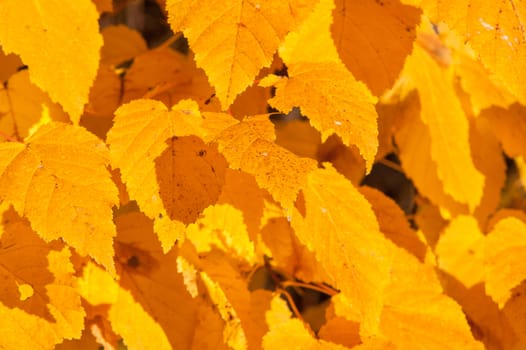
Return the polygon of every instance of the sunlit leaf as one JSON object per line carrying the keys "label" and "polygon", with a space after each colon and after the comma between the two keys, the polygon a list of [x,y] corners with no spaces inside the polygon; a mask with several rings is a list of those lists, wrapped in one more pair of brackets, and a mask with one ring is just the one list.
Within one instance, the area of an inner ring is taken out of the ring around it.
{"label": "sunlit leaf", "polygon": [[485,243],[484,256],[484,266],[486,271],[485,282],[487,292],[501,308],[511,296],[511,290],[522,282],[526,277],[526,269],[522,261],[525,253],[526,245],[526,224],[516,218],[510,217],[500,220],[488,235]]}
{"label": "sunlit leaf", "polygon": [[460,33],[469,44],[478,54],[482,62],[490,71],[493,79],[508,89],[524,104],[526,97],[526,91],[523,83],[526,70],[525,62],[526,50],[524,46],[526,39],[524,29],[526,8],[524,3],[512,1],[492,2],[463,0],[447,2],[432,0],[422,0],[422,6],[433,22],[444,21],[453,29]]}
{"label": "sunlit leaf", "polygon": [[24,63],[30,67],[30,75],[33,83],[48,93],[53,101],[60,103],[74,122],[78,123],[84,105],[88,100],[88,93],[96,75],[102,44],[102,39],[98,29],[98,13],[93,3],[89,0],[83,0],[67,3],[51,1],[44,2],[35,0],[21,2],[14,0],[3,0],[0,9],[0,43],[5,53],[13,52],[20,55]]}
{"label": "sunlit leaf", "polygon": [[356,144],[367,163],[367,167],[370,171],[377,148],[377,115],[374,107],[375,99],[364,84],[358,82],[341,62],[329,32],[332,16],[333,5],[331,1],[322,0],[316,9],[296,32],[289,34],[280,48],[280,55],[288,67],[288,78],[268,77],[261,82],[262,86],[274,85],[276,89],[276,96],[269,100],[270,104],[285,113],[290,112],[293,107],[299,106],[303,114],[309,118],[311,125],[321,132],[323,142],[333,133],[338,134],[346,145]]}
{"label": "sunlit leaf", "polygon": [[108,135],[112,165],[119,168],[131,198],[137,201],[142,211],[149,217],[155,220],[159,228],[157,232],[166,251],[172,246],[175,240],[182,238],[182,222],[173,224],[171,219],[160,195],[160,186],[157,178],[155,160],[167,150],[171,150],[167,142],[172,142],[178,137],[194,134],[203,134],[200,127],[202,118],[194,101],[183,101],[169,110],[162,102],[150,100],[136,100],[120,107],[116,112],[115,123]]}
{"label": "sunlit leaf", "polygon": [[68,122],[69,118],[58,104],[52,102],[47,94],[30,82],[28,70],[25,70],[12,75],[8,82],[0,90],[0,130],[5,133],[21,140],[27,136],[30,128],[38,121],[42,114],[44,107],[52,119],[58,121]]}
{"label": "sunlit leaf", "polygon": [[188,39],[190,46],[194,52],[197,65],[205,70],[211,83],[215,87],[217,96],[224,111],[230,106],[238,94],[251,84],[261,68],[270,66],[273,56],[279,45],[287,33],[295,28],[305,18],[316,2],[312,0],[267,1],[255,2],[244,0],[234,0],[220,5],[212,1],[192,1],[170,0],[166,2],[169,15],[169,22],[174,32],[182,31]]}
{"label": "sunlit leaf", "polygon": [[460,348],[465,349],[483,349],[483,345],[474,339],[464,315],[460,306],[451,299],[443,294],[441,286],[432,266],[421,264],[415,258],[400,248],[393,247],[394,258],[391,273],[392,277],[385,293],[385,304],[382,311],[380,322],[380,331],[399,348],[408,349],[416,349],[416,345],[428,349]]}
{"label": "sunlit leaf", "polygon": [[106,167],[109,162],[109,152],[102,142],[83,128],[59,123],[50,123],[43,126],[23,143],[7,142],[0,144],[0,197],[13,205],[18,213],[28,218],[33,229],[46,241],[62,238],[82,255],[89,255],[107,268],[109,272],[114,272],[113,261],[113,238],[115,234],[115,227],[112,220],[112,206],[118,202],[117,190]]}
{"label": "sunlit leaf", "polygon": [[384,289],[389,282],[391,258],[387,241],[381,233],[371,206],[350,182],[326,164],[327,169],[314,170],[308,176],[306,185],[302,190],[305,200],[305,216],[296,210],[291,221],[298,237],[308,248],[314,252],[319,262],[329,274],[332,284],[341,291],[341,298],[358,313],[366,333],[375,331],[383,303]]}
{"label": "sunlit leaf", "polygon": [[[429,130],[431,143],[431,157],[436,163],[438,176],[443,184],[445,192],[461,203],[467,204],[472,212],[478,204],[482,196],[484,181],[484,176],[478,171],[473,163],[469,145],[469,122],[456,95],[450,73],[438,64],[420,46],[416,46],[412,54],[407,60],[403,75],[409,79],[418,92],[421,108],[420,117]],[[451,166],[451,164],[462,164],[462,166]],[[441,108],[445,103],[449,108]]]}

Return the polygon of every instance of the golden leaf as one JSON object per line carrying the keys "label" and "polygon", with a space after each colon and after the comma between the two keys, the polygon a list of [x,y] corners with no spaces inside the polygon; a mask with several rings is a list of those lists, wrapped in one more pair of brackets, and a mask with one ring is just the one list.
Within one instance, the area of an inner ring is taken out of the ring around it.
{"label": "golden leaf", "polygon": [[109,153],[104,143],[81,127],[54,122],[44,125],[23,143],[4,142],[0,144],[0,197],[13,205],[18,213],[28,218],[32,227],[44,240],[49,241],[61,237],[82,255],[89,255],[114,274],[112,240],[115,235],[115,227],[112,220],[112,206],[119,202],[117,190],[106,167],[109,162]]}
{"label": "golden leaf", "polygon": [[98,12],[91,0],[82,0],[64,3],[32,0],[22,2],[14,0],[5,0],[0,7],[0,43],[5,53],[17,53],[30,68],[30,73],[32,82],[50,95],[52,100],[61,104],[75,124],[79,121],[84,105],[88,100],[89,89],[94,81],[99,63],[100,51],[103,41],[98,29]]}
{"label": "golden leaf", "polygon": [[251,84],[261,68],[270,66],[274,53],[287,33],[295,28],[306,16],[317,1],[310,0],[265,1],[255,2],[244,0],[234,0],[219,4],[213,1],[197,1],[169,0],[166,5],[169,15],[169,22],[174,32],[182,31],[188,39],[190,46],[194,52],[197,65],[205,70],[211,84],[215,87],[217,96],[224,111],[230,106],[238,94]]}

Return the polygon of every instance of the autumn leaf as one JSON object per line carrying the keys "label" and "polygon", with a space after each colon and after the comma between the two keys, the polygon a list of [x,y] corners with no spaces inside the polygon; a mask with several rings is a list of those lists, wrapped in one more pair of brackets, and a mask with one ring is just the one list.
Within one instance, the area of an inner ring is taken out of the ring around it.
{"label": "autumn leaf", "polygon": [[299,157],[272,142],[275,138],[274,128],[267,115],[249,117],[242,121],[224,129],[214,138],[214,142],[218,144],[218,149],[225,157],[231,169],[239,169],[253,175],[261,188],[266,190],[279,202],[286,208],[290,208],[309,171],[315,169],[317,163],[311,159]]}
{"label": "autumn leaf", "polygon": [[19,56],[15,54],[10,54],[6,55],[2,50],[0,45],[0,60],[1,64],[0,71],[0,81],[4,82],[8,80],[13,74],[17,72],[19,68],[23,66],[23,64]]}
{"label": "autumn leaf", "polygon": [[420,12],[417,8],[401,4],[398,0],[381,2],[369,0],[361,1],[337,0],[333,12],[333,22],[331,28],[332,37],[342,61],[357,79],[366,83],[369,88],[376,96],[380,96],[384,91],[392,86],[398,77],[403,67],[406,57],[411,53],[416,34],[416,28],[420,20]]}
{"label": "autumn leaf", "polygon": [[7,142],[0,144],[0,197],[13,205],[18,213],[28,218],[32,228],[46,241],[62,238],[82,255],[90,255],[113,274],[115,270],[112,261],[113,251],[112,245],[115,234],[115,227],[112,221],[112,207],[118,200],[116,188],[106,167],[109,161],[109,152],[102,142],[83,128],[59,123],[51,123],[43,126],[23,143]]}
{"label": "autumn leaf", "polygon": [[[421,107],[420,117],[429,129],[431,144],[431,156],[437,165],[437,174],[444,187],[445,192],[451,195],[455,200],[468,206],[472,212],[481,200],[484,183],[484,177],[478,170],[473,163],[469,145],[469,122],[455,93],[451,74],[434,61],[420,46],[415,46],[412,55],[407,59],[403,74],[418,91]],[[451,167],[450,164],[463,164],[462,168],[458,167]],[[440,108],[445,104],[449,105],[447,109]],[[436,98],[440,94],[440,99]]]}
{"label": "autumn leaf", "polygon": [[[65,111],[69,114],[72,121],[77,124],[85,104],[88,100],[89,89],[93,83],[97,71],[102,43],[102,38],[98,30],[98,13],[93,3],[88,0],[83,0],[72,3],[44,2],[34,0],[21,2],[10,0],[3,0],[0,9],[0,44],[5,53],[17,53],[30,68],[31,81],[50,95],[52,100],[61,104]],[[74,83],[70,80],[74,77]]]}
{"label": "autumn leaf", "polygon": [[524,253],[526,242],[526,237],[524,233],[525,224],[521,221],[513,217],[505,218],[498,222],[490,233],[489,233],[485,242],[484,253],[485,283],[487,293],[501,308],[511,296],[511,290],[522,282],[525,278],[524,266],[519,262]]}
{"label": "autumn leaf", "polygon": [[285,113],[290,112],[293,107],[299,106],[303,114],[309,118],[311,125],[321,132],[323,142],[332,134],[336,133],[346,145],[353,144],[357,145],[366,162],[368,171],[372,166],[377,148],[377,115],[374,108],[375,99],[364,84],[357,81],[341,62],[329,32],[332,16],[333,5],[331,1],[323,0],[319,4],[316,9],[300,27],[297,32],[293,32],[288,36],[280,47],[279,53],[288,68],[288,78],[282,78],[275,76],[270,76],[262,80],[260,86],[276,86],[276,96],[268,101],[271,105]]}
{"label": "autumn leaf", "polygon": [[296,318],[292,318],[291,314],[284,301],[276,297],[272,300],[271,307],[266,316],[270,330],[263,339],[263,349],[275,349],[285,345],[290,349],[312,349],[343,350],[348,348],[344,346],[322,340],[318,340],[310,333],[302,322]]}
{"label": "autumn leaf", "polygon": [[[0,324],[0,333],[3,337],[2,346],[9,348],[15,348],[19,346],[30,348],[40,348],[51,349],[65,338],[79,337],[83,326],[84,311],[80,303],[80,297],[74,290],[75,279],[72,266],[69,260],[71,255],[69,249],[56,242],[47,245],[30,227],[28,221],[22,218],[11,208],[4,203],[1,208],[2,214],[2,233],[0,243],[2,250],[0,254],[0,260],[3,267],[1,275],[5,285],[0,294],[0,313],[4,320],[11,320]],[[40,330],[33,333],[32,328]]]}
{"label": "autumn leaf", "polygon": [[210,206],[203,211],[202,216],[196,223],[188,226],[186,232],[187,238],[193,243],[196,248],[197,252],[209,252],[215,247],[247,261],[251,263],[255,263],[255,250],[254,243],[250,240],[246,226],[243,220],[243,213],[237,209],[227,204],[217,204],[219,205]]}
{"label": "autumn leaf", "polygon": [[[295,210],[292,219],[292,225],[299,239],[311,250],[315,253],[317,259],[331,278],[330,283],[341,291],[341,297],[347,307],[358,313],[364,334],[374,333],[378,326],[377,322],[383,304],[384,290],[390,279],[389,273],[391,260],[387,241],[381,233],[375,216],[370,204],[349,181],[335,171],[330,165],[326,164],[326,169],[313,170],[308,176],[306,185],[302,190],[305,200],[305,214]],[[344,311],[337,311],[338,315]]]}
{"label": "autumn leaf", "polygon": [[518,100],[524,103],[526,99],[526,91],[523,83],[526,70],[524,58],[526,53],[524,46],[526,39],[524,31],[524,14],[526,9],[523,4],[512,1],[493,3],[482,1],[470,1],[464,0],[452,2],[443,2],[432,0],[423,0],[421,6],[435,23],[441,21],[445,22],[464,37],[465,41],[477,52],[483,64],[491,73],[491,78],[501,86],[513,93]]}
{"label": "autumn leaf", "polygon": [[466,349],[483,349],[483,345],[474,339],[464,315],[459,305],[450,298],[443,294],[441,286],[432,266],[422,264],[402,249],[392,246],[393,262],[391,273],[391,281],[385,290],[385,304],[381,313],[380,324],[380,331],[384,335],[399,348],[414,348],[415,344],[428,349],[461,348]]}
{"label": "autumn leaf", "polygon": [[[295,29],[307,15],[317,1],[301,1],[297,0],[252,2],[244,0],[231,1],[220,5],[211,1],[206,2],[171,0],[166,4],[169,15],[169,22],[174,32],[182,31],[188,39],[190,46],[194,52],[197,65],[205,70],[211,84],[215,87],[217,96],[224,111],[232,104],[236,96],[252,84],[254,79],[261,68],[270,66],[274,53],[287,33]],[[246,55],[251,52],[250,58]]]}
{"label": "autumn leaf", "polygon": [[155,160],[169,148],[166,142],[179,137],[193,134],[202,135],[203,133],[200,128],[202,118],[195,102],[191,101],[183,101],[176,105],[170,111],[162,102],[151,100],[136,100],[120,107],[116,112],[115,123],[108,135],[107,141],[109,146],[113,166],[120,169],[122,178],[125,183],[131,198],[137,201],[142,211],[149,217],[153,219],[164,229],[157,231],[165,251],[169,250],[176,240],[183,238],[183,223],[173,223],[164,205],[160,193],[160,188],[157,178]]}
{"label": "autumn leaf", "polygon": [[29,73],[26,69],[11,76],[7,83],[0,90],[0,130],[7,135],[11,135],[15,138],[21,140],[28,136],[29,129],[38,122],[44,110],[47,112],[52,120],[65,122],[69,121],[68,116],[58,104],[52,102],[47,94],[31,83]]}
{"label": "autumn leaf", "polygon": [[[84,269],[83,277],[79,282],[79,292],[88,302],[95,305],[100,303],[111,304],[108,315],[111,324],[115,331],[122,336],[126,345],[131,348],[139,348],[148,346],[152,346],[158,349],[170,349],[172,348],[161,328],[141,306],[133,298],[130,292],[119,287],[118,283],[112,279],[110,275],[90,262]],[[131,313],[133,317],[128,317]]]}
{"label": "autumn leaf", "polygon": [[483,261],[484,236],[478,227],[478,223],[473,217],[467,216],[458,216],[450,223],[441,236],[436,247],[436,252],[438,260],[438,266],[456,278],[468,288],[483,281],[484,277]]}
{"label": "autumn leaf", "polygon": [[[80,302],[80,296],[73,290],[76,279],[73,275],[73,268],[70,260],[71,252],[58,242],[47,244],[32,230],[27,220],[22,218],[10,207],[4,203],[1,207],[2,217],[1,247],[0,260],[3,267],[1,276],[5,283],[0,296],[0,313],[3,319],[10,322],[0,322],[0,333],[3,337],[2,346],[13,349],[19,347],[51,349],[65,338],[79,338],[84,325],[83,320],[85,314]],[[38,333],[32,330],[39,329]]]}
{"label": "autumn leaf", "polygon": [[104,44],[101,50],[101,64],[117,66],[123,62],[134,58],[147,50],[147,44],[141,36],[139,32],[135,31],[124,25],[107,26],[101,33],[103,37]]}
{"label": "autumn leaf", "polygon": [[[116,239],[115,248],[116,252],[115,257],[117,268],[120,274],[119,289],[129,292],[137,306],[142,308],[147,316],[158,325],[164,334],[161,338],[166,337],[170,343],[172,348],[189,348],[196,328],[198,305],[193,301],[184,284],[182,276],[177,273],[177,253],[174,249],[165,255],[153,230],[153,222],[140,212],[132,211],[116,218],[118,234]],[[114,303],[115,311],[122,315],[117,322],[121,323],[120,327],[126,327],[128,311],[127,307],[117,299]],[[144,344],[150,344],[148,338],[143,338]],[[137,321],[136,325],[140,331],[141,321]],[[146,337],[151,337],[145,332],[139,332]]]}
{"label": "autumn leaf", "polygon": [[386,196],[380,191],[370,187],[364,186],[358,189],[362,195],[366,198],[371,205],[377,219],[381,232],[390,240],[398,246],[406,250],[415,256],[420,260],[423,261],[425,257],[427,249],[425,244],[415,231],[410,227],[401,208],[390,198]]}

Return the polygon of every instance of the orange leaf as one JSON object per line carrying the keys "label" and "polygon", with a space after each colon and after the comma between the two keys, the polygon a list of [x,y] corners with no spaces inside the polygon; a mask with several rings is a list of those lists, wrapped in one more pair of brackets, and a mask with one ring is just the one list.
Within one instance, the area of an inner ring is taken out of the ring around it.
{"label": "orange leaf", "polygon": [[[196,304],[188,293],[183,281],[183,277],[177,273],[177,250],[173,249],[169,253],[164,254],[153,230],[152,221],[140,212],[131,212],[115,218],[118,232],[115,245],[117,269],[120,275],[119,288],[130,292],[134,302],[147,313],[151,319],[159,326],[173,348],[190,348],[197,321]],[[117,299],[113,305],[116,313],[122,313],[122,319],[111,321],[122,323],[120,327],[125,327],[127,310]],[[135,326],[140,327],[140,319]],[[140,332],[147,338],[146,332]]]}
{"label": "orange leaf", "polygon": [[8,80],[12,75],[18,71],[18,69],[24,65],[21,60],[19,56],[13,54],[5,55],[0,45],[0,82],[4,82]]}
{"label": "orange leaf", "polygon": [[412,230],[406,218],[404,213],[397,203],[378,190],[367,186],[359,187],[360,193],[369,201],[375,214],[379,224],[380,230],[385,236],[398,246],[405,249],[410,253],[417,257],[420,261],[424,261],[427,249],[426,244],[419,237],[416,232]]}
{"label": "orange leaf", "polygon": [[526,157],[526,139],[522,136],[526,131],[526,121],[524,117],[526,110],[524,106],[518,104],[514,104],[507,109],[496,107],[489,108],[481,112],[480,116],[489,121],[491,129],[502,145],[502,147],[508,156],[513,157],[519,156]]}
{"label": "orange leaf", "polygon": [[32,227],[44,240],[49,241],[61,237],[81,254],[91,256],[114,274],[112,243],[116,232],[112,219],[112,206],[118,202],[117,190],[106,167],[109,161],[109,153],[104,143],[83,128],[59,123],[51,123],[41,126],[36,133],[26,139],[25,143],[0,143],[0,197],[13,205],[17,212],[29,219]]}
{"label": "orange leaf", "polygon": [[376,96],[380,96],[384,91],[392,86],[402,69],[407,55],[412,51],[413,43],[416,37],[416,27],[420,21],[420,11],[416,8],[400,4],[398,0],[382,2],[367,0],[358,1],[346,0],[336,0],[336,7],[333,12],[334,21],[331,28],[333,38],[339,54],[343,62],[356,78],[366,83],[369,88]]}
{"label": "orange leaf", "polygon": [[5,0],[0,7],[0,43],[5,53],[13,52],[20,55],[24,63],[30,67],[30,73],[32,82],[43,90],[49,93],[52,100],[61,104],[75,124],[79,121],[84,105],[88,100],[89,89],[93,83],[96,75],[102,44],[102,38],[99,32],[98,20],[99,14],[91,0],[81,0],[73,2],[44,2],[33,0],[21,2],[14,0]]}
{"label": "orange leaf", "polygon": [[312,171],[307,178],[307,183],[302,189],[305,199],[305,218],[295,209],[292,219],[292,225],[298,237],[308,248],[314,252],[318,261],[331,278],[329,282],[341,291],[342,305],[357,312],[366,333],[375,332],[383,301],[384,289],[389,282],[391,259],[387,241],[381,233],[371,206],[352,184],[329,165],[325,164],[327,168]]}
{"label": "orange leaf", "polygon": [[101,64],[116,66],[126,61],[134,58],[147,50],[147,45],[140,33],[124,25],[117,25],[115,26],[107,26],[102,32],[104,43],[101,52]]}
{"label": "orange leaf", "polygon": [[274,53],[287,33],[295,28],[306,16],[317,1],[311,0],[297,0],[252,2],[245,0],[230,1],[224,4],[208,0],[201,1],[171,0],[166,5],[169,15],[169,22],[174,32],[182,31],[188,39],[190,46],[196,55],[195,59],[198,66],[204,69],[211,83],[215,87],[217,96],[224,111],[230,106],[236,97],[240,93],[251,84],[261,68],[270,66]]}

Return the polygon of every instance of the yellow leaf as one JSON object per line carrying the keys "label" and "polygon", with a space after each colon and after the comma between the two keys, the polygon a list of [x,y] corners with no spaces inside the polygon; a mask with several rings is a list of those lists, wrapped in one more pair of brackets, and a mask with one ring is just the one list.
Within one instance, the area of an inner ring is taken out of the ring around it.
{"label": "yellow leaf", "polygon": [[402,249],[392,246],[394,259],[391,271],[391,279],[385,293],[385,304],[381,313],[380,326],[381,333],[399,349],[469,349],[483,350],[483,345],[474,339],[461,307],[451,299],[443,294],[441,286],[432,266],[422,264]]}
{"label": "yellow leaf", "polygon": [[224,340],[230,347],[236,350],[245,349],[247,348],[247,340],[241,324],[241,322],[237,314],[231,305],[220,286],[209,277],[205,272],[201,272],[201,277],[208,290],[210,297],[217,306],[221,316],[226,322],[226,326],[224,330]]}
{"label": "yellow leaf", "polygon": [[293,107],[299,106],[303,114],[309,118],[311,125],[321,132],[323,142],[332,134],[336,133],[346,145],[356,144],[367,163],[367,170],[371,169],[378,146],[377,133],[377,116],[374,106],[376,99],[363,83],[357,81],[340,60],[330,34],[331,15],[333,7],[332,1],[324,0],[319,3],[316,9],[296,32],[291,33],[280,47],[280,55],[287,65],[289,78],[276,79],[271,76],[262,80],[260,85],[264,86],[275,85],[277,95],[268,101],[271,105],[285,113],[291,111]]}
{"label": "yellow leaf", "polygon": [[384,288],[389,284],[391,259],[387,241],[381,233],[371,206],[352,184],[329,165],[325,163],[326,169],[313,170],[308,176],[306,185],[302,189],[305,200],[305,217],[295,209],[291,223],[298,237],[315,255],[320,264],[331,278],[328,282],[341,291],[344,306],[358,313],[365,335],[375,331],[378,325],[378,318],[383,304]]}
{"label": "yellow leaf", "polygon": [[[194,255],[190,259],[199,272],[202,281],[206,289],[204,291],[223,320],[225,325],[222,331],[224,342],[235,349],[260,349],[261,339],[268,329],[264,321],[264,313],[268,308],[270,301],[270,293],[262,291],[250,292],[247,286],[247,270],[243,271],[240,267],[244,265],[241,260],[236,260],[218,250],[214,250],[209,253],[201,253],[198,257]],[[187,248],[180,253],[190,255]],[[204,294],[202,289],[200,295]],[[252,267],[246,266],[249,270]],[[184,245],[183,249],[188,247]]]}
{"label": "yellow leaf", "polygon": [[343,62],[356,78],[366,83],[369,88],[376,96],[380,96],[384,91],[393,85],[403,67],[406,56],[412,51],[413,43],[416,37],[416,27],[420,20],[420,11],[416,8],[400,4],[398,0],[394,1],[380,2],[369,0],[358,1],[344,0],[336,0],[336,7],[333,12],[334,21],[331,28],[333,38],[339,54]]}
{"label": "yellow leaf", "polygon": [[435,250],[438,258],[438,265],[440,268],[453,276],[468,288],[484,280],[483,257],[484,235],[480,232],[476,219],[469,216],[457,216],[444,231],[439,240]]}
{"label": "yellow leaf", "polygon": [[263,338],[263,349],[273,350],[285,347],[291,350],[314,350],[316,349],[339,350],[349,349],[347,347],[315,338],[306,328],[304,324],[298,319],[293,319],[285,302],[275,296],[271,303],[271,308],[266,315],[267,320],[270,330]]}
{"label": "yellow leaf", "polygon": [[254,175],[259,186],[269,192],[275,200],[282,204],[283,208],[287,210],[291,208],[294,201],[299,191],[305,183],[307,175],[310,171],[316,169],[317,165],[316,161],[308,158],[301,158],[273,143],[262,139],[258,139],[252,143],[248,149],[242,154],[242,158],[240,162],[240,169]]}
{"label": "yellow leaf", "polygon": [[220,132],[214,140],[218,145],[218,149],[225,157],[229,163],[231,169],[240,169],[243,155],[252,145],[256,141],[260,139],[270,141],[274,141],[275,137],[274,127],[272,123],[269,119],[269,115],[264,115],[252,116],[245,119],[241,122],[233,124]]}
{"label": "yellow leaf", "polygon": [[225,3],[218,3],[210,0],[202,1],[170,0],[166,5],[169,15],[169,22],[174,32],[183,31],[195,55],[195,59],[198,66],[204,69],[211,83],[216,88],[216,94],[224,111],[230,106],[238,94],[251,84],[261,68],[270,66],[274,53],[287,33],[295,28],[306,16],[317,1],[310,0],[265,1],[253,2],[245,0],[231,0]]}
{"label": "yellow leaf", "polygon": [[524,104],[526,100],[526,90],[523,83],[526,78],[526,63],[524,59],[526,55],[524,25],[525,4],[521,2],[505,1],[497,3],[480,0],[474,1],[463,0],[459,1],[447,2],[432,0],[422,0],[422,7],[435,23],[442,21],[447,23],[450,27],[460,33],[477,53],[483,63],[490,71],[493,79],[501,86],[508,89]]}
{"label": "yellow leaf", "polygon": [[398,122],[398,126],[395,132],[395,140],[398,148],[402,167],[409,177],[414,183],[419,192],[441,207],[446,208],[453,213],[468,213],[467,206],[455,201],[450,194],[445,191],[443,184],[438,175],[437,162],[430,157],[431,149],[431,136],[429,128],[421,119],[419,114],[421,113],[418,99],[416,94],[411,93],[403,102],[399,104],[382,109],[384,113],[394,114],[395,117],[404,120]]}
{"label": "yellow leaf", "polygon": [[[158,182],[156,170],[156,159],[168,150],[173,148],[166,143],[172,144],[178,136],[199,135],[203,134],[201,127],[202,118],[195,102],[188,100],[182,101],[170,110],[161,102],[152,100],[136,100],[128,104],[122,106],[116,111],[115,124],[109,132],[107,139],[110,149],[112,165],[119,168],[131,199],[136,200],[142,211],[149,217],[155,220],[156,230],[164,250],[168,251],[176,240],[183,238],[183,226],[181,222],[175,223],[169,215],[160,195],[160,186]],[[164,175],[169,177],[175,169],[168,169]],[[196,213],[193,208],[191,214],[195,221]],[[170,153],[165,156],[170,158]]]}
{"label": "yellow leaf", "polygon": [[44,240],[49,241],[61,237],[82,255],[89,255],[113,273],[113,238],[115,234],[115,227],[112,220],[112,206],[118,202],[117,190],[106,167],[109,161],[109,154],[105,144],[83,128],[60,123],[51,123],[42,126],[36,133],[27,139],[25,143],[0,143],[0,197],[13,205],[17,212],[29,219],[32,227]]}
{"label": "yellow leaf", "polygon": [[523,222],[513,217],[507,217],[498,222],[486,238],[484,253],[484,265],[486,274],[485,279],[486,293],[502,308],[511,295],[511,290],[522,282],[526,277],[526,266],[522,263],[526,249],[526,224]]}
{"label": "yellow leaf", "polygon": [[12,75],[7,84],[0,88],[0,130],[8,135],[12,135],[20,140],[28,136],[30,128],[39,121],[43,107],[47,109],[51,119],[58,121],[69,122],[68,116],[58,104],[52,102],[47,94],[30,82],[28,70],[24,70]]}
{"label": "yellow leaf", "polygon": [[[483,193],[484,177],[475,167],[469,145],[469,123],[454,89],[452,74],[443,68],[417,44],[414,49],[413,54],[407,59],[403,74],[418,91],[421,105],[420,117],[428,128],[431,140],[431,158],[437,163],[437,174],[443,185],[444,191],[457,201],[468,205],[472,212],[479,203]],[[443,105],[449,106],[444,110]],[[450,166],[454,163],[458,166]]]}
{"label": "yellow leaf", "polygon": [[[0,334],[2,338],[2,345],[6,348],[41,348],[52,349],[55,344],[62,342],[63,338],[80,337],[81,331],[84,325],[84,311],[81,306],[79,295],[73,289],[75,279],[70,261],[70,253],[68,247],[61,250],[58,242],[47,244],[31,229],[27,221],[16,214],[14,210],[4,203],[1,208],[3,224],[0,243],[2,247],[0,255],[0,261],[3,267],[1,277],[4,282],[4,287],[0,293],[0,314],[3,320],[9,320],[9,322],[0,322]],[[33,331],[38,328],[38,332]]]}
{"label": "yellow leaf", "polygon": [[214,140],[218,145],[218,150],[224,155],[232,169],[240,169],[255,176],[258,186],[267,191],[286,208],[290,208],[300,188],[304,182],[306,174],[316,167],[316,162],[311,159],[297,157],[297,156],[272,142],[275,138],[274,128],[267,115],[251,116],[223,130]]}
{"label": "yellow leaf", "polygon": [[243,221],[243,213],[229,204],[218,204],[210,206],[203,211],[202,216],[196,223],[188,226],[186,232],[187,238],[193,243],[196,248],[197,252],[209,252],[214,246],[228,253],[232,256],[240,258],[245,260],[251,264],[255,263],[255,250],[254,243],[250,240],[245,223]]}
{"label": "yellow leaf", "polygon": [[[155,321],[133,297],[130,292],[120,287],[116,281],[107,273],[90,262],[84,269],[83,275],[79,282],[79,291],[83,298],[92,304],[107,303],[111,305],[108,314],[111,325],[115,332],[122,336],[125,345],[129,348],[150,348],[171,350],[172,348],[167,338],[159,324]],[[100,296],[106,296],[102,300]]]}
{"label": "yellow leaf", "polygon": [[5,0],[0,7],[0,43],[5,53],[17,53],[30,68],[31,81],[43,90],[49,93],[52,100],[61,104],[73,122],[77,124],[85,104],[88,100],[89,89],[93,83],[96,75],[102,44],[102,38],[99,32],[98,19],[99,15],[93,3],[89,0],[81,0],[73,2],[40,1],[34,0],[27,1]]}

